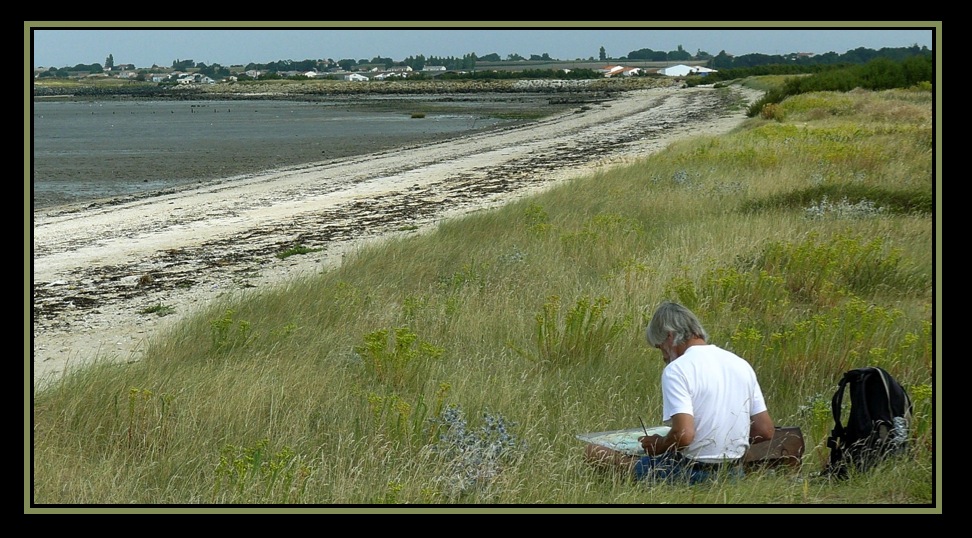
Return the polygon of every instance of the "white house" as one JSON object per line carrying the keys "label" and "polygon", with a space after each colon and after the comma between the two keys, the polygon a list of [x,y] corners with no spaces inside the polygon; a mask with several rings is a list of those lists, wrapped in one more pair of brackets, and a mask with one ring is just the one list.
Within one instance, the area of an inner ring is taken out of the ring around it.
{"label": "white house", "polygon": [[625,76],[631,76],[640,74],[641,68],[635,67],[626,67],[619,65],[611,65],[598,69],[605,77],[610,77],[618,75]]}
{"label": "white house", "polygon": [[661,69],[657,71],[660,74],[668,76],[685,76],[691,74],[705,75],[712,72],[717,72],[715,70],[700,66],[689,66],[682,64],[676,65]]}
{"label": "white house", "polygon": [[344,76],[344,80],[349,81],[369,81],[368,77],[356,73],[352,73]]}
{"label": "white house", "polygon": [[610,66],[611,65],[598,69],[605,77],[610,77],[616,74],[620,73],[624,70],[623,66],[618,65]]}
{"label": "white house", "polygon": [[407,78],[404,73],[391,72],[386,73],[380,73],[373,76],[371,80],[383,80],[395,78]]}

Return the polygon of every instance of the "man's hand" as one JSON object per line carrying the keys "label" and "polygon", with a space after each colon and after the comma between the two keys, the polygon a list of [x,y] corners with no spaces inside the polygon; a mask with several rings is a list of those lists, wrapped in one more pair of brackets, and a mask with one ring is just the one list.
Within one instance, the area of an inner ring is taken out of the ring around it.
{"label": "man's hand", "polygon": [[694,419],[692,415],[685,413],[677,413],[672,416],[671,428],[666,436],[652,435],[638,437],[647,455],[659,456],[669,450],[675,451],[680,450],[690,445],[694,439],[695,434]]}
{"label": "man's hand", "polygon": [[643,436],[639,437],[639,441],[641,444],[647,455],[658,455],[658,449],[664,446],[664,437],[656,434],[654,435]]}

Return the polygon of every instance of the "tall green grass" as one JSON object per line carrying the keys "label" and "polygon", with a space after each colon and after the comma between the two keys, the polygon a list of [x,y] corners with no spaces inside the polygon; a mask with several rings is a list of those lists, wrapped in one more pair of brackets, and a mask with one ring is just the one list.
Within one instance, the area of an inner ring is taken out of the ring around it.
{"label": "tall green grass", "polygon": [[[128,365],[103,360],[59,378],[33,398],[33,501],[38,504],[509,505],[563,504],[920,505],[933,501],[933,231],[932,194],[931,93],[896,91],[804,94],[782,101],[782,119],[752,119],[730,135],[689,139],[636,163],[598,173],[502,207],[442,223],[435,231],[362,246],[335,269],[266,289],[240,289],[151,343],[142,361]],[[692,487],[635,484],[586,466],[576,434],[660,422],[660,355],[645,343],[643,329],[655,305],[663,299],[680,300],[699,314],[716,344],[730,348],[754,364],[776,424],[802,427],[808,445],[802,468],[792,473],[758,472],[740,481]],[[908,456],[867,475],[836,483],[817,475],[826,461],[830,397],[843,370],[866,365],[881,365],[903,382],[915,401],[914,441]]]}

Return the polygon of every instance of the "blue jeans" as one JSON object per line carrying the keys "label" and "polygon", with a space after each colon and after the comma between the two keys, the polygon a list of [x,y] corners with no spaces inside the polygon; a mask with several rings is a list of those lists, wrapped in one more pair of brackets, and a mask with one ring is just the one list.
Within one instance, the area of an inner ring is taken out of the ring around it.
{"label": "blue jeans", "polygon": [[642,456],[636,463],[634,467],[634,480],[666,481],[670,482],[681,481],[686,481],[690,484],[696,484],[717,479],[723,473],[730,478],[737,478],[745,475],[741,466],[729,464],[723,468],[698,465],[693,465],[689,459],[678,454],[666,453],[659,456]]}

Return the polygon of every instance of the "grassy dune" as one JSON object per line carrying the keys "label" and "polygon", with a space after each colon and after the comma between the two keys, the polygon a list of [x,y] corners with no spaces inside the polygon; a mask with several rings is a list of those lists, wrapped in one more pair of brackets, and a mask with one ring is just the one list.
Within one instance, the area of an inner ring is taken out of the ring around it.
{"label": "grassy dune", "polygon": [[[933,497],[933,130],[931,93],[917,89],[878,92],[814,93],[786,99],[770,120],[755,117],[729,136],[691,138],[641,161],[571,182],[531,198],[442,224],[434,231],[362,247],[333,270],[269,290],[241,290],[151,344],[143,361],[125,366],[103,361],[67,376],[33,399],[33,502],[40,504],[443,504],[447,505],[622,504],[791,505],[929,504]],[[663,299],[679,300],[698,312],[715,342],[747,358],[756,370],[777,424],[802,427],[807,445],[803,468],[791,473],[759,472],[739,481],[692,487],[639,485],[588,468],[574,434],[661,422],[660,355],[644,342],[643,329],[654,306]],[[831,395],[843,370],[866,365],[882,366],[904,383],[915,403],[914,441],[907,457],[886,464],[877,472],[836,483],[817,475],[827,458]]]}

